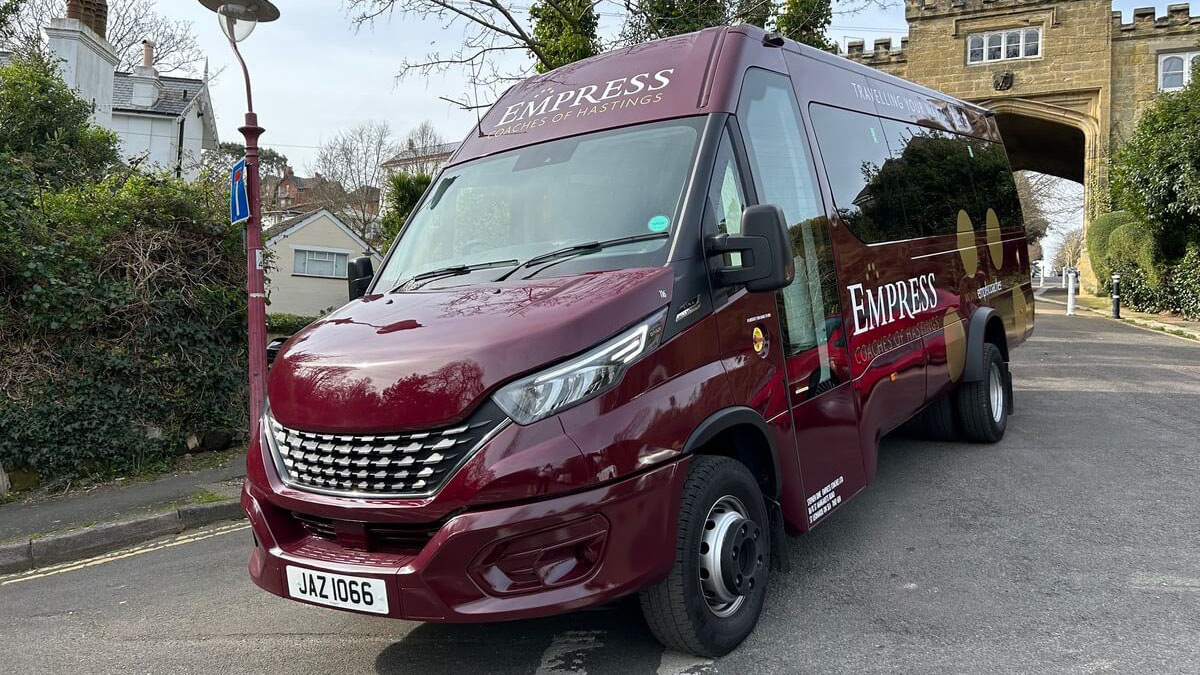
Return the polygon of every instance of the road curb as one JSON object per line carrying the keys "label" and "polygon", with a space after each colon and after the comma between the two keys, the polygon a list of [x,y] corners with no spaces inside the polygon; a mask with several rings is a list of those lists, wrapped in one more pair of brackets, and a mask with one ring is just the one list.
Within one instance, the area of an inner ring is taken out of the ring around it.
{"label": "road curb", "polygon": [[79,559],[166,535],[175,534],[219,521],[244,518],[245,514],[238,498],[205,504],[187,505],[168,511],[120,521],[99,524],[66,532],[30,537],[0,545],[0,574],[24,571],[33,567]]}

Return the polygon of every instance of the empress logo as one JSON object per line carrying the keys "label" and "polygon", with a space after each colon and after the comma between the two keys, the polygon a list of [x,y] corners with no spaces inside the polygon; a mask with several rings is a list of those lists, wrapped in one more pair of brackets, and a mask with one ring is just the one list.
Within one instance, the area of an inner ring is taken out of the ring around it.
{"label": "empress logo", "polygon": [[501,127],[527,119],[546,115],[588,104],[594,106],[603,105],[610,100],[656,92],[669,86],[674,67],[652,73],[646,72],[610,80],[602,84],[593,84],[557,92],[549,88],[541,90],[536,98],[512,104],[506,107],[502,116],[496,126]]}
{"label": "empress logo", "polygon": [[938,298],[935,286],[936,274],[930,273],[901,281],[893,282],[872,288],[865,288],[861,283],[848,286],[853,314],[854,336],[876,327],[889,324],[898,319],[906,317],[912,319],[918,314],[938,306]]}

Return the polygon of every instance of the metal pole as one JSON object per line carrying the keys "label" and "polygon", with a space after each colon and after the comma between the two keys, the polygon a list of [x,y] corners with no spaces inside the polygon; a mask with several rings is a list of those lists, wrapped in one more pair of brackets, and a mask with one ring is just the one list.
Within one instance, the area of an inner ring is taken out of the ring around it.
{"label": "metal pole", "polygon": [[1068,288],[1067,307],[1066,314],[1070,316],[1075,314],[1075,306],[1076,302],[1075,298],[1076,290],[1076,279],[1073,271],[1065,273],[1069,275],[1068,282]]}
{"label": "metal pole", "polygon": [[248,111],[245,116],[244,125],[238,129],[244,137],[247,172],[247,187],[250,216],[246,223],[247,263],[247,319],[249,382],[249,430],[251,439],[258,431],[265,397],[266,345],[265,290],[263,263],[261,220],[259,197],[260,187],[258,139],[265,130],[257,124],[257,116],[253,111],[250,79],[248,71],[235,42],[231,40],[230,44],[242,68],[246,85]]}
{"label": "metal pole", "polygon": [[1039,288],[1044,288],[1047,268],[1046,264],[1044,260],[1039,261]]}
{"label": "metal pole", "polygon": [[1060,277],[1060,288],[1066,288],[1067,284],[1067,280],[1066,278],[1068,273],[1065,267],[1060,271],[1061,276]]}
{"label": "metal pole", "polygon": [[1120,277],[1122,276],[1118,273],[1114,273],[1112,276],[1112,318],[1120,319],[1119,291]]}

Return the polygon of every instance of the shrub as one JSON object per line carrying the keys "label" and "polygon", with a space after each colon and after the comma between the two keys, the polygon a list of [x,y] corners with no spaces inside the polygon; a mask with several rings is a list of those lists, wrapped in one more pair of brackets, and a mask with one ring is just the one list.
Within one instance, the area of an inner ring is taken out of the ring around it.
{"label": "shrub", "polygon": [[1113,231],[1124,225],[1135,222],[1133,215],[1124,211],[1114,211],[1098,217],[1091,222],[1087,229],[1086,236],[1087,252],[1094,272],[1103,286],[1113,271],[1109,268],[1108,262],[1110,238]]}
{"label": "shrub", "polygon": [[245,339],[241,234],[226,221],[226,200],[214,186],[134,173],[42,194],[35,217],[21,224],[3,223],[14,236],[1,240],[0,290],[0,386],[0,463],[7,467],[28,466],[49,478],[138,472],[163,466],[189,433],[216,428],[241,428],[245,411]]}
{"label": "shrub", "polygon": [[308,316],[284,313],[272,313],[267,315],[267,324],[268,332],[289,335],[295,334],[319,318],[314,316]]}
{"label": "shrub", "polygon": [[1126,264],[1133,264],[1142,271],[1147,283],[1155,287],[1159,286],[1161,280],[1160,267],[1156,259],[1153,236],[1143,224],[1136,222],[1128,222],[1114,229],[1108,238],[1107,261],[1110,267]]}
{"label": "shrub", "polygon": [[1200,78],[1193,78],[1186,88],[1177,92],[1159,94],[1138,121],[1132,136],[1119,150],[1111,167],[1112,185],[1114,200],[1148,226],[1159,252],[1172,261],[1182,257],[1189,243],[1200,243]]}

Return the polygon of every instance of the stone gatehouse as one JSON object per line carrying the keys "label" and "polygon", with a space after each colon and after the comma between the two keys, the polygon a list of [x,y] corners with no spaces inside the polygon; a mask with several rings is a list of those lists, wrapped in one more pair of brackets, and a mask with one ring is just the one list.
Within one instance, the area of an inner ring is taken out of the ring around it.
{"label": "stone gatehouse", "polygon": [[1136,118],[1160,92],[1181,88],[1190,78],[1192,62],[1200,63],[1200,16],[1191,17],[1188,4],[1170,5],[1166,16],[1156,17],[1154,7],[1134,10],[1132,23],[1122,23],[1121,13],[1112,11],[1110,0],[905,0],[909,37],[901,40],[898,49],[891,40],[876,40],[868,52],[861,41],[850,41],[846,57],[994,110],[1015,170],[1028,169],[1079,182],[1085,186],[1085,214],[1092,217],[1097,190],[1105,183],[1107,157],[1132,131]]}

